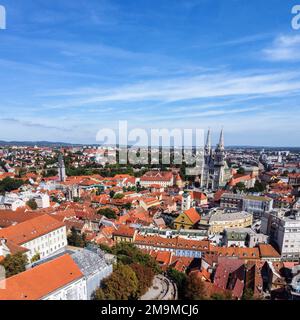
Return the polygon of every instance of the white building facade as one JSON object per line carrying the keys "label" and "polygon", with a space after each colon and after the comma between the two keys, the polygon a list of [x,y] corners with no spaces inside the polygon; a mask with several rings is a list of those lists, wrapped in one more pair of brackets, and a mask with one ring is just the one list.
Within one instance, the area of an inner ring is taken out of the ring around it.
{"label": "white building facade", "polygon": [[57,254],[64,251],[67,245],[67,231],[65,226],[64,226],[45,234],[25,243],[21,246],[29,250],[26,254],[30,261],[36,254],[40,255],[40,259],[45,259],[49,257]]}
{"label": "white building facade", "polygon": [[299,261],[300,257],[300,212],[298,212],[289,216],[281,216],[274,214],[266,214],[262,217],[261,232],[270,236],[270,240],[276,243],[281,254],[281,258],[286,261]]}

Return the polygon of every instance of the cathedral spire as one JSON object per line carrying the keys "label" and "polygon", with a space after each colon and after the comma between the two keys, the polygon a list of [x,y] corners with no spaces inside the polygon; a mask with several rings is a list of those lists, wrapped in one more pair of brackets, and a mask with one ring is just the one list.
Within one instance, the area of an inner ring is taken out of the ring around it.
{"label": "cathedral spire", "polygon": [[207,136],[205,147],[205,148],[209,153],[211,149],[211,132],[209,127],[208,131]]}
{"label": "cathedral spire", "polygon": [[218,148],[223,150],[224,148],[224,134],[223,127],[220,134],[220,139],[219,141]]}

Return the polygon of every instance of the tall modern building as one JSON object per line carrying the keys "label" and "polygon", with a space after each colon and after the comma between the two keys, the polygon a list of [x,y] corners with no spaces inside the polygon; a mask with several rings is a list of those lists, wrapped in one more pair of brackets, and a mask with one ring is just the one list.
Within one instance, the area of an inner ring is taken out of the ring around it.
{"label": "tall modern building", "polygon": [[201,188],[216,190],[220,188],[225,186],[231,177],[230,170],[226,161],[226,156],[224,142],[224,133],[222,128],[218,144],[215,149],[216,150],[212,150],[211,143],[211,134],[210,130],[208,131],[205,148],[204,149],[204,164],[202,173],[201,178]]}
{"label": "tall modern building", "polygon": [[292,261],[299,262],[300,258],[300,211],[293,212],[288,215],[287,216],[285,211],[275,210],[271,212],[265,212],[261,219],[261,233],[265,234],[270,236],[270,241],[276,243],[281,254],[281,258],[285,261]]}
{"label": "tall modern building", "polygon": [[58,158],[58,172],[59,180],[60,182],[64,182],[66,179],[66,173],[64,161],[63,156],[61,153]]}

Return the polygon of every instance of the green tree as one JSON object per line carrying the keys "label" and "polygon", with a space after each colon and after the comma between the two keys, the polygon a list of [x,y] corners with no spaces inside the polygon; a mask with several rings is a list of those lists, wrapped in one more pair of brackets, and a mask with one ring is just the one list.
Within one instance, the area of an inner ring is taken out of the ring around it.
{"label": "green tree", "polygon": [[44,172],[43,177],[52,177],[57,175],[58,173],[59,172],[55,169],[48,169],[48,170]]}
{"label": "green tree", "polygon": [[230,292],[227,292],[223,294],[221,293],[214,293],[210,298],[213,300],[232,300],[232,296]]}
{"label": "green tree", "polygon": [[244,183],[243,182],[239,182],[235,185],[234,190],[237,191],[245,191],[246,187]]}
{"label": "green tree", "polygon": [[111,248],[105,244],[99,244],[98,247],[103,251],[107,253],[111,254],[113,253],[112,248]]}
{"label": "green tree", "polygon": [[130,210],[132,206],[132,205],[130,202],[125,204],[121,207],[127,210]]}
{"label": "green tree", "polygon": [[113,197],[113,199],[123,199],[125,195],[121,193],[116,193]]}
{"label": "green tree", "polygon": [[254,293],[252,289],[246,288],[243,293],[242,300],[254,300]]}
{"label": "green tree", "polygon": [[255,193],[256,192],[262,192],[266,190],[266,185],[261,182],[257,180],[256,179],[254,186]]}
{"label": "green tree", "polygon": [[185,299],[192,300],[204,300],[206,295],[204,283],[201,279],[202,278],[198,277],[195,273],[190,273],[187,278],[185,289]]}
{"label": "green tree", "polygon": [[82,247],[82,248],[86,246],[87,242],[86,241],[86,236],[83,232],[83,234],[78,233],[74,227],[72,227],[71,230],[71,234],[67,236],[68,242],[68,244],[71,246],[78,247]]}
{"label": "green tree", "polygon": [[251,192],[262,192],[266,190],[266,186],[262,183],[260,181],[256,180],[255,183],[254,187],[249,189],[248,191]]}
{"label": "green tree", "polygon": [[31,263],[32,263],[36,262],[40,260],[40,254],[38,253],[34,255],[31,259]]}
{"label": "green tree", "polygon": [[8,278],[12,276],[25,271],[26,270],[26,266],[28,262],[27,256],[24,254],[19,252],[13,255],[7,255],[1,263],[1,264],[5,269],[6,273],[6,277]]}
{"label": "green tree", "polygon": [[30,207],[32,210],[36,210],[38,207],[38,206],[35,200],[34,199],[30,199],[30,200],[26,202],[26,205]]}
{"label": "green tree", "polygon": [[117,216],[114,210],[109,208],[103,208],[105,209],[101,209],[96,212],[100,215],[102,215],[108,218],[109,219],[116,219],[117,217]]}
{"label": "green tree", "polygon": [[109,193],[110,198],[113,198],[115,194],[115,193],[112,189]]}
{"label": "green tree", "polygon": [[184,298],[184,290],[186,285],[187,279],[187,275],[184,273],[172,268],[169,268],[167,272],[168,277],[177,285],[178,291],[178,295],[180,299]]}
{"label": "green tree", "polygon": [[124,264],[131,264],[136,263],[149,267],[156,273],[160,273],[162,271],[161,270],[154,258],[147,254],[145,254],[135,246],[133,244],[127,243],[120,243],[113,247],[113,254],[117,256],[118,261]]}
{"label": "green tree", "polygon": [[240,167],[237,171],[238,174],[245,174],[245,169],[241,167],[241,169]]}
{"label": "green tree", "polygon": [[115,268],[114,272],[107,278],[103,280],[102,284],[102,288],[95,291],[94,298],[96,300],[125,300],[132,299],[136,296],[138,289],[138,280],[136,275],[132,268],[128,265],[118,264]]}
{"label": "green tree", "polygon": [[11,192],[9,191],[15,190],[21,187],[24,183],[24,181],[23,180],[13,179],[9,177],[6,178],[0,181],[0,193]]}
{"label": "green tree", "polygon": [[93,294],[92,299],[95,300],[106,300],[106,297],[104,292],[102,288],[98,288]]}
{"label": "green tree", "polygon": [[153,270],[149,267],[136,263],[130,265],[131,269],[132,268],[136,275],[138,280],[138,288],[136,294],[136,298],[138,298],[144,294],[145,294],[149,287],[151,287],[153,279],[155,274]]}
{"label": "green tree", "polygon": [[83,201],[82,198],[78,197],[73,197],[73,202],[79,203]]}

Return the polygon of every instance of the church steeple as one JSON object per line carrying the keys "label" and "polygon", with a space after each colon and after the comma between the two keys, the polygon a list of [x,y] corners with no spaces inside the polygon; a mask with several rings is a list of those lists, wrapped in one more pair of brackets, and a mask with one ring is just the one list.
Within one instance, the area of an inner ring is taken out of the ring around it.
{"label": "church steeple", "polygon": [[224,142],[224,134],[223,127],[220,134],[219,144],[218,145],[218,149],[223,150],[224,150],[224,145],[225,147]]}
{"label": "church steeple", "polygon": [[214,150],[212,150],[211,145],[211,134],[210,130],[208,131],[205,148],[204,158],[204,162],[203,171],[201,175],[201,187],[207,189],[212,190],[216,190],[220,188],[225,186],[228,181],[227,172],[226,154],[225,150],[224,137],[224,132],[223,127],[220,134],[219,142]]}
{"label": "church steeple", "polygon": [[208,130],[206,142],[205,146],[205,150],[207,154],[209,154],[211,150],[211,134],[210,127]]}
{"label": "church steeple", "polygon": [[58,157],[58,172],[59,180],[60,182],[64,182],[66,179],[66,173],[64,161],[62,153],[60,153]]}
{"label": "church steeple", "polygon": [[214,159],[215,161],[215,165],[222,166],[224,165],[225,155],[224,137],[224,134],[223,127],[220,134],[219,142],[217,146],[215,151],[215,155]]}

